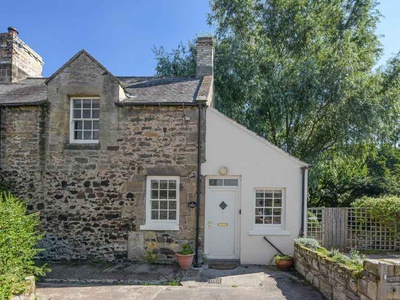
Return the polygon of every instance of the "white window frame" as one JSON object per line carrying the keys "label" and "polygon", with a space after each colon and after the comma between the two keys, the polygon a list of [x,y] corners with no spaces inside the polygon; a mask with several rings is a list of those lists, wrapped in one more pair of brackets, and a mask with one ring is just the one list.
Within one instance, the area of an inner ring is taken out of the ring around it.
{"label": "white window frame", "polygon": [[[285,230],[285,226],[286,204],[286,188],[282,187],[254,187],[253,209],[252,218],[253,228],[249,230],[249,235],[290,235],[289,231]],[[282,193],[281,216],[280,214],[281,220],[281,224],[258,224],[255,222],[256,212],[256,197],[257,191],[262,191],[260,190],[267,191],[281,191]]]}
{"label": "white window frame", "polygon": [[[180,176],[147,176],[146,185],[146,223],[140,226],[140,230],[172,230],[179,231],[180,199]],[[176,180],[176,220],[151,220],[151,180]]]}
{"label": "white window frame", "polygon": [[[99,101],[99,114],[100,114],[100,98],[98,97],[71,97],[70,100],[70,130],[69,128],[70,134],[70,143],[77,144],[97,144],[99,143],[99,139],[75,139],[75,122],[80,121],[100,121],[100,115],[99,116],[99,118],[83,118],[83,116],[80,117],[82,118],[74,118],[74,106],[73,104],[75,100],[95,100]],[[93,131],[93,126],[91,129],[92,133]],[[93,108],[91,108],[91,113],[93,110]],[[83,123],[82,126],[84,126]]]}

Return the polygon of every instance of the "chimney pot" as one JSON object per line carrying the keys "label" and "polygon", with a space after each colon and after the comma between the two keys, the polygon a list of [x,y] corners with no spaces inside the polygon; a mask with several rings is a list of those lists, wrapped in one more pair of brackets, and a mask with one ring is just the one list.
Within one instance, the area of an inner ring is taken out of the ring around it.
{"label": "chimney pot", "polygon": [[8,27],[8,32],[12,34],[14,37],[18,36],[19,32],[18,31],[15,27],[10,27],[12,26]]}

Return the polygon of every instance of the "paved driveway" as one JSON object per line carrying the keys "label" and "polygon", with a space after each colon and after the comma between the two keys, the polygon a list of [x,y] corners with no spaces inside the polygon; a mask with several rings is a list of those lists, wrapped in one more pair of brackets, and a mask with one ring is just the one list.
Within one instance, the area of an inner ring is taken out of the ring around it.
{"label": "paved driveway", "polygon": [[[50,266],[54,270],[43,281],[37,284],[37,295],[39,300],[95,299],[99,300],[150,299],[159,300],[202,299],[206,300],[221,299],[244,299],[248,300],[257,299],[294,299],[315,300],[324,299],[322,295],[314,289],[295,272],[280,272],[272,267],[258,266],[239,266],[230,270],[220,270],[205,268],[182,272],[174,266],[159,266],[140,264],[136,265],[128,264],[116,265],[99,267],[98,265],[78,265],[74,266],[64,265]],[[147,276],[147,282],[156,283],[160,279],[164,279],[164,283],[180,281],[183,286],[151,285],[144,285]],[[129,285],[125,283],[143,283],[140,285]],[[136,279],[141,277],[141,282]]]}

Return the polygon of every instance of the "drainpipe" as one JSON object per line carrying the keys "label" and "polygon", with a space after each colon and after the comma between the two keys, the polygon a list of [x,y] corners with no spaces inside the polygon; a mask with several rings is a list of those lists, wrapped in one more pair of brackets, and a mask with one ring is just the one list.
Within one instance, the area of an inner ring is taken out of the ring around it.
{"label": "drainpipe", "polygon": [[201,153],[202,149],[201,144],[202,120],[201,116],[203,104],[198,104],[198,142],[197,165],[197,192],[196,190],[197,195],[196,216],[196,227],[195,250],[195,267],[199,267],[199,243],[200,223],[200,212],[201,190]]}
{"label": "drainpipe", "polygon": [[304,237],[305,235],[305,226],[307,218],[306,210],[307,204],[307,193],[308,191],[306,187],[307,187],[308,183],[308,170],[309,166],[303,166],[302,168],[301,166],[302,174],[302,199],[301,216],[301,220],[300,237]]}

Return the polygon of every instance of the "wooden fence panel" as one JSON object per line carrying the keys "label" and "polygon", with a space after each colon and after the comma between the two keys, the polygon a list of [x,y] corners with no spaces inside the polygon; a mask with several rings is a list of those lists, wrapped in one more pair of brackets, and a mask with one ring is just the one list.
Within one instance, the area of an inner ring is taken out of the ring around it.
{"label": "wooden fence panel", "polygon": [[347,210],[342,208],[326,208],[324,212],[324,223],[325,233],[324,237],[323,246],[328,249],[335,248],[333,249],[338,249],[341,251],[346,251],[347,231]]}

